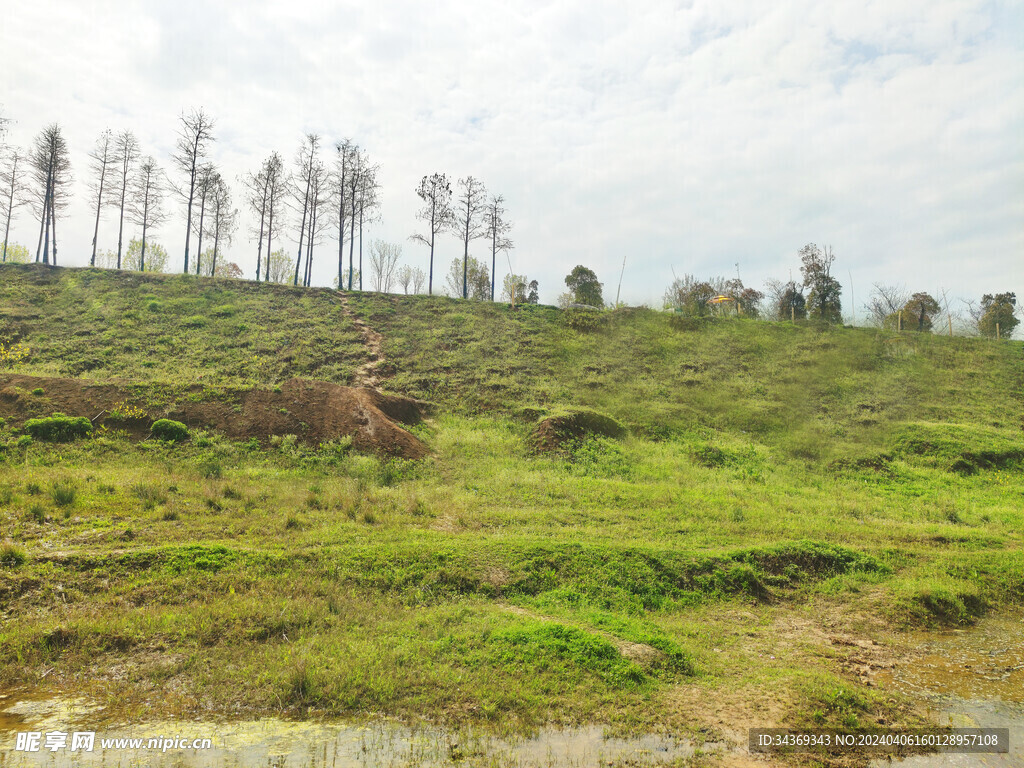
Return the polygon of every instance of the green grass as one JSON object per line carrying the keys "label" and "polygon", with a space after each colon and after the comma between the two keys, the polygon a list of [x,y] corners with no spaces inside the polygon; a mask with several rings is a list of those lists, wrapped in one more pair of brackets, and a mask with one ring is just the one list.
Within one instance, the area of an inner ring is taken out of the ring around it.
{"label": "green grass", "polygon": [[[350,297],[353,310],[384,337],[385,388],[433,402],[433,416],[412,430],[432,451],[423,462],[403,462],[356,454],[345,441],[315,448],[284,435],[265,447],[195,432],[188,442],[141,441],[114,430],[64,445],[22,440],[22,426],[7,418],[0,427],[0,611],[0,684],[58,681],[88,685],[99,671],[132,666],[114,685],[123,701],[142,707],[159,686],[165,708],[384,714],[459,722],[520,723],[603,721],[631,727],[696,727],[680,703],[743,690],[753,701],[782,702],[782,720],[795,725],[912,721],[900,698],[866,689],[840,666],[826,633],[969,623],[987,612],[1019,609],[1024,589],[1021,398],[1024,369],[1020,344],[733,320],[682,328],[651,310],[616,311],[596,325],[569,324],[557,310],[366,294]],[[0,270],[0,341],[24,341],[33,351],[14,372],[110,379],[130,375],[150,399],[201,378],[219,387],[271,386],[295,374],[345,383],[366,353],[332,293],[187,278],[6,267]],[[628,431],[571,440],[554,452],[536,452],[536,422],[582,409],[608,415]],[[140,293],[159,306],[134,317]],[[55,483],[74,490],[62,506]],[[83,359],[100,364],[74,372]]]}

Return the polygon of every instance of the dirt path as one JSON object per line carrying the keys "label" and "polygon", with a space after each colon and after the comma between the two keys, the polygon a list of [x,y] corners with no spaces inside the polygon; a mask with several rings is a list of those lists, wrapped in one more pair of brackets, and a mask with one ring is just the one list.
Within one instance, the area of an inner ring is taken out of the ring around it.
{"label": "dirt path", "polygon": [[354,313],[349,305],[347,293],[338,292],[344,313],[359,330],[368,349],[369,361],[356,368],[351,385],[358,387],[376,388],[382,377],[377,371],[384,363],[382,336],[368,325]]}

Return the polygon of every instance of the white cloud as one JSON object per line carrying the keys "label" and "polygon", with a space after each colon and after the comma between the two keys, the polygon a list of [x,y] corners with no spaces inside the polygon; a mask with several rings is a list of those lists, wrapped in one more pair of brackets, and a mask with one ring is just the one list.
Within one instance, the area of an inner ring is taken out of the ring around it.
{"label": "white cloud", "polygon": [[[424,173],[474,174],[504,196],[515,227],[514,267],[540,279],[543,299],[554,300],[565,274],[578,262],[591,266],[613,287],[624,253],[629,256],[623,298],[657,303],[674,267],[704,275],[732,273],[737,262],[751,284],[797,269],[796,251],[807,241],[830,242],[859,287],[881,280],[934,290],[941,284],[971,296],[1007,286],[1024,296],[1020,259],[1024,239],[1022,23],[1021,3],[963,0],[837,3],[791,2],[647,2],[629,9],[619,2],[356,3],[100,2],[85,4],[44,0],[10,10],[0,33],[5,59],[3,99],[17,143],[26,144],[43,125],[58,120],[66,129],[80,186],[84,185],[85,155],[102,127],[131,128],[167,168],[180,112],[201,105],[218,120],[213,157],[231,180],[254,168],[274,149],[291,159],[305,131],[355,139],[381,166],[383,221],[368,234],[403,243],[407,260],[426,261],[424,250],[405,240],[417,227],[414,187]],[[85,264],[92,232],[83,188],[62,231],[64,263]],[[242,227],[230,255],[249,272],[255,263]],[[182,222],[177,216],[160,232],[171,253],[181,253]],[[320,283],[331,280],[330,244],[315,272]],[[443,270],[459,247],[449,238],[438,255]],[[23,216],[15,236],[33,244],[31,222]]]}

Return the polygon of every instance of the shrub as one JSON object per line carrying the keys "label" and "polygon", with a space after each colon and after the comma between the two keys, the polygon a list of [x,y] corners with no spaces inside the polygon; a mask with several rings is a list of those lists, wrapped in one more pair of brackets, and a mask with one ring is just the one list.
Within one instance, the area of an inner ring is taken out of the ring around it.
{"label": "shrub", "polygon": [[77,488],[73,480],[61,480],[53,483],[50,494],[53,501],[57,506],[64,507],[70,506],[74,503],[77,493]]}
{"label": "shrub", "polygon": [[160,419],[153,423],[151,429],[153,437],[157,439],[172,442],[186,441],[189,437],[189,431],[185,424],[180,422],[168,419]]}
{"label": "shrub", "polygon": [[23,564],[26,560],[26,556],[23,549],[9,542],[5,542],[0,548],[0,566],[11,568],[17,567]]}
{"label": "shrub", "polygon": [[50,417],[36,418],[27,420],[24,425],[25,431],[35,439],[56,442],[66,442],[79,438],[88,437],[92,431],[92,425],[89,419],[84,417],[69,417],[59,412]]}

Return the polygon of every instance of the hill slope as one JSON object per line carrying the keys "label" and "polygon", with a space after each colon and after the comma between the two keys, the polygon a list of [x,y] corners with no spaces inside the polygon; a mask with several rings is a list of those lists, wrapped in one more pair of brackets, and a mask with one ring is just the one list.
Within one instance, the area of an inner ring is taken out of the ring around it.
{"label": "hill slope", "polygon": [[[432,419],[408,428],[431,454],[415,463],[354,452],[345,440],[303,442],[300,435],[278,434],[268,443],[235,440],[199,423],[186,444],[160,443],[112,424],[89,439],[61,445],[31,440],[23,432],[23,414],[0,406],[0,524],[5,542],[0,558],[0,681],[110,686],[128,703],[150,702],[159,687],[164,707],[386,713],[461,721],[611,721],[627,727],[720,728],[811,722],[913,721],[901,695],[865,686],[900,648],[888,626],[968,622],[989,610],[1012,610],[1024,592],[1022,446],[1022,344],[732,320],[689,325],[650,310],[621,310],[596,316],[422,297],[348,294],[187,277],[7,266],[0,268],[0,343],[27,346],[25,359],[0,363],[0,374],[114,382],[138,404],[166,402],[169,393],[230,403],[226,393],[280,388],[294,376],[346,385],[365,381],[369,364],[384,390],[432,403]],[[625,437],[593,436],[538,453],[536,420],[581,408],[598,410],[628,427]],[[735,690],[770,707],[771,717],[736,707],[730,721],[697,702]],[[849,659],[866,637],[881,643],[866,667]]]}

